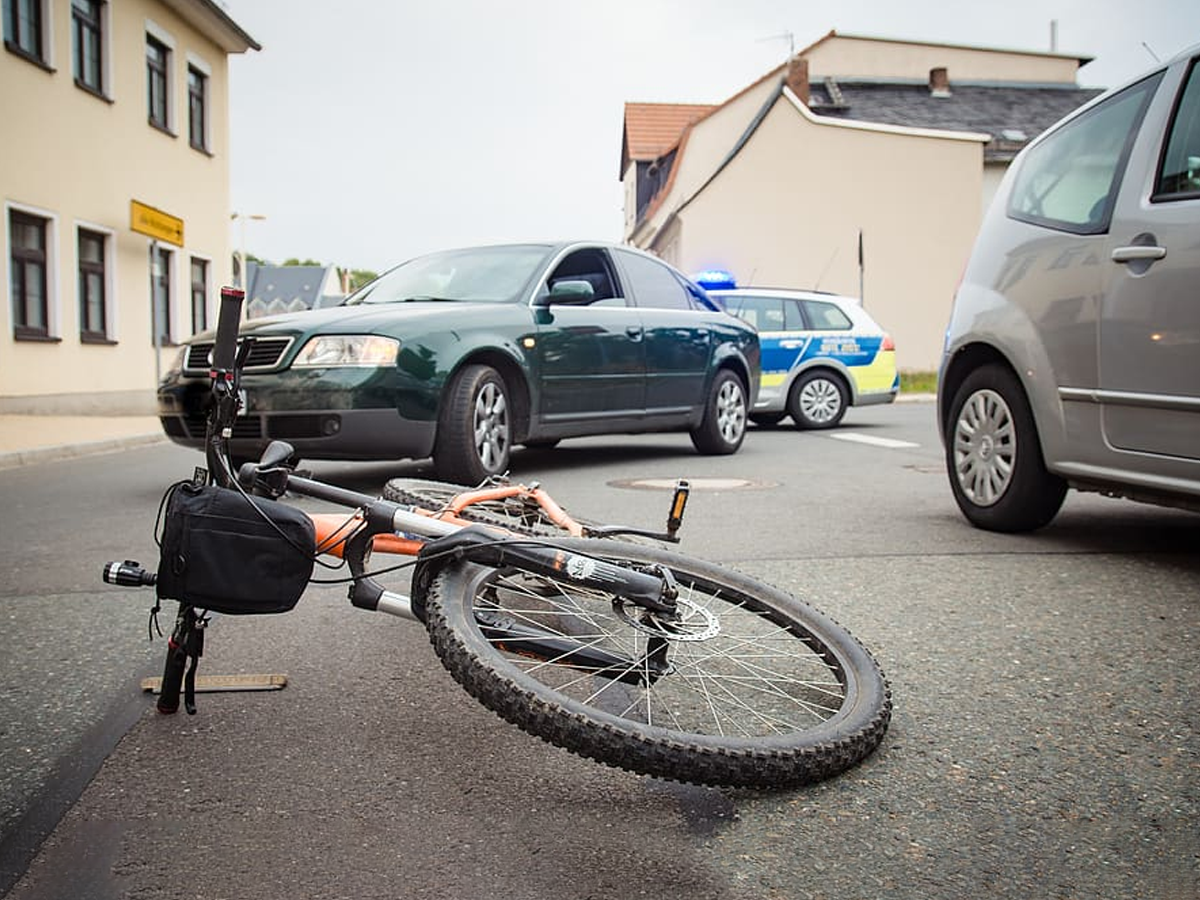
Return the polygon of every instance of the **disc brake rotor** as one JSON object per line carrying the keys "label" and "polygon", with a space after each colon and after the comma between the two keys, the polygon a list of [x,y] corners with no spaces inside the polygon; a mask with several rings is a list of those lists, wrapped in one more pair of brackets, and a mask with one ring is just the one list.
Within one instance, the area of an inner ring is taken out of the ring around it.
{"label": "disc brake rotor", "polygon": [[693,602],[681,597],[676,599],[678,618],[668,620],[616,596],[613,600],[613,610],[618,616],[635,630],[670,641],[697,642],[709,640],[721,632],[720,621],[716,615]]}

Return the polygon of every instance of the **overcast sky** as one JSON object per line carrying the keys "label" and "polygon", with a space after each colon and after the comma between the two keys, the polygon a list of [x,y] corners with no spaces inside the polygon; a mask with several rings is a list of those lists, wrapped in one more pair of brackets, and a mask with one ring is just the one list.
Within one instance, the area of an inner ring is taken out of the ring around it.
{"label": "overcast sky", "polygon": [[233,210],[267,218],[233,226],[232,241],[271,262],[297,256],[349,268],[385,269],[422,251],[511,240],[580,238],[621,239],[622,214],[619,176],[623,107],[626,101],[720,103],[833,28],[845,33],[1025,50],[1050,50],[1051,20],[1057,20],[1058,51],[1095,58],[1079,75],[1083,86],[1114,86],[1164,58],[1200,39],[1194,0],[713,0],[351,0],[320,4],[290,0],[222,0],[229,13],[264,49],[231,58],[231,185]]}

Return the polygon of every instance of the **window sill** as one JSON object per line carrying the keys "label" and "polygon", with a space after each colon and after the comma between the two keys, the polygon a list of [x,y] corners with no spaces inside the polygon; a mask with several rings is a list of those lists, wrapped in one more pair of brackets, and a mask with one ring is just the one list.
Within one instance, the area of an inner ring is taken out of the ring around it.
{"label": "window sill", "polygon": [[19,326],[14,329],[13,338],[17,341],[26,341],[36,343],[61,343],[62,339],[45,333],[22,328]]}
{"label": "window sill", "polygon": [[81,344],[111,346],[115,346],[118,342],[102,334],[92,333],[80,333],[80,340]]}
{"label": "window sill", "polygon": [[205,147],[192,143],[189,146],[194,150],[210,158],[214,158],[214,154]]}
{"label": "window sill", "polygon": [[115,103],[113,99],[105,94],[102,90],[98,90],[80,79],[76,78],[74,82],[76,87],[88,94],[111,105]]}
{"label": "window sill", "polygon": [[19,57],[51,74],[55,73],[56,69],[48,64],[45,60],[40,57],[30,53],[19,45],[9,40],[5,40],[4,45],[6,50]]}
{"label": "window sill", "polygon": [[152,119],[148,119],[148,124],[154,129],[172,138],[176,138],[179,136],[167,127],[157,122]]}

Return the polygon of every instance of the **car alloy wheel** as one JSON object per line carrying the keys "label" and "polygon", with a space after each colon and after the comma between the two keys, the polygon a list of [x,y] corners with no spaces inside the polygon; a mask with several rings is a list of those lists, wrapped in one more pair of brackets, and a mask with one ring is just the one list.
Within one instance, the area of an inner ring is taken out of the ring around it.
{"label": "car alloy wheel", "polygon": [[473,419],[474,445],[482,466],[489,471],[499,471],[508,456],[510,437],[507,400],[500,385],[495,382],[488,382],[483,385],[476,398]]}
{"label": "car alloy wheel", "polygon": [[954,475],[965,497],[977,506],[986,507],[992,506],[1003,497],[1012,481],[1017,446],[1011,411],[1001,395],[991,390],[979,390],[970,396],[962,408],[956,421],[953,437]]}
{"label": "car alloy wheel", "polygon": [[731,378],[722,384],[716,398],[717,425],[722,438],[729,444],[737,444],[741,439],[746,427],[747,413],[744,394],[736,378]]}

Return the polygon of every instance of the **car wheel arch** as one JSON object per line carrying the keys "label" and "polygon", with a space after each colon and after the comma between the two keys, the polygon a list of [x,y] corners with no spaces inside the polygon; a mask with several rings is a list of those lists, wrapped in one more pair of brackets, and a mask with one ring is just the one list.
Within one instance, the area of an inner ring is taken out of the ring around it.
{"label": "car wheel arch", "polygon": [[[471,365],[485,365],[495,370],[504,381],[509,393],[509,399],[512,405],[513,443],[523,443],[530,433],[531,417],[531,389],[525,374],[518,363],[505,353],[494,350],[482,350],[464,356],[446,376],[444,385],[452,384],[460,371]],[[440,418],[442,405],[440,397],[438,413]]]}

